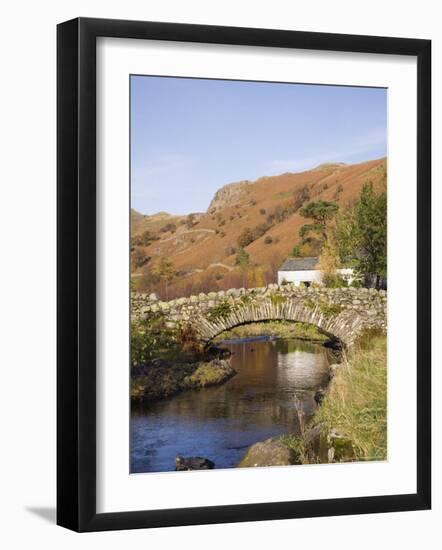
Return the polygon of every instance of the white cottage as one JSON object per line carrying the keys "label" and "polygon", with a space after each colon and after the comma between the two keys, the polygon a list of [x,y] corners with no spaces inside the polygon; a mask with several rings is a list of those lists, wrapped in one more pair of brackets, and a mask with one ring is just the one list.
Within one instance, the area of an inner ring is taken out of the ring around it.
{"label": "white cottage", "polygon": [[[282,264],[278,271],[278,284],[293,283],[298,286],[302,283],[309,287],[314,282],[318,284],[322,284],[322,272],[317,267],[319,259],[318,257],[305,257],[301,258],[289,258]],[[337,274],[346,279],[349,284],[353,281],[353,269],[349,268],[337,269]]]}

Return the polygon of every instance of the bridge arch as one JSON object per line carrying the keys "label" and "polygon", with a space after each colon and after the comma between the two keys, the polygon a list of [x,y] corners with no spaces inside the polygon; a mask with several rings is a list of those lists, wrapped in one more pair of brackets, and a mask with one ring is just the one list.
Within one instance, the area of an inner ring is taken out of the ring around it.
{"label": "bridge arch", "polygon": [[320,306],[309,307],[298,301],[291,301],[275,304],[269,300],[264,302],[234,308],[229,314],[214,320],[210,320],[204,315],[199,316],[190,323],[203,342],[208,343],[221,333],[237,326],[251,323],[276,320],[281,320],[308,323],[313,325],[326,334],[341,341],[345,347],[351,346],[364,328],[364,319],[357,311],[348,309],[335,314],[326,313]]}

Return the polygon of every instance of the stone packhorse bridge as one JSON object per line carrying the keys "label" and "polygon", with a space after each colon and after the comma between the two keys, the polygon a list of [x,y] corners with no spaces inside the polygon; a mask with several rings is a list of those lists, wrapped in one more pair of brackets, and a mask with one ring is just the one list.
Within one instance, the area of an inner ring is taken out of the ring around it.
{"label": "stone packhorse bridge", "polygon": [[284,320],[314,324],[323,332],[330,336],[339,339],[346,347],[350,346],[365,329],[376,328],[386,332],[387,318],[387,292],[370,289],[343,288],[339,289],[315,288],[300,288],[290,284],[280,286],[273,284],[266,287],[251,289],[233,289],[177,299],[166,302],[157,300],[155,295],[132,293],[132,320],[140,320],[151,312],[163,312],[170,328],[185,324],[190,324],[203,342],[207,343],[222,332],[242,324],[271,320]]}

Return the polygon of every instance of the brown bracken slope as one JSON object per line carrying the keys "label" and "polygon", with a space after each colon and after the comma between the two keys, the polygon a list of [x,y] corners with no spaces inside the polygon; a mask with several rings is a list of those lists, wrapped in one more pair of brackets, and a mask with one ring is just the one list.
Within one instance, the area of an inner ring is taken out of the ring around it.
{"label": "brown bracken slope", "polygon": [[[365,182],[372,181],[375,187],[380,187],[386,176],[386,158],[351,165],[339,163],[321,165],[314,169],[299,173],[287,173],[270,177],[263,177],[253,182],[241,182],[229,184],[219,189],[205,213],[199,213],[189,216],[173,216],[163,212],[146,217],[135,211],[131,211],[131,237],[132,279],[136,289],[146,291],[154,291],[167,299],[213,290],[225,289],[235,286],[260,286],[275,280],[277,268],[299,242],[299,229],[307,221],[299,213],[299,208],[311,201],[321,200],[336,201],[342,209],[351,204],[356,198]],[[250,257],[251,267],[247,275],[234,265],[239,236],[247,227],[256,234],[264,233],[245,248]],[[170,282],[158,281],[155,273],[162,257],[171,262],[174,273]]]}

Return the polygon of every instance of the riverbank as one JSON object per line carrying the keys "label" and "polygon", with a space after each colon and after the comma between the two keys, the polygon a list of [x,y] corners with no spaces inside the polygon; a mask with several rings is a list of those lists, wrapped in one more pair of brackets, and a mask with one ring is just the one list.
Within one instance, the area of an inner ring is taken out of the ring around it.
{"label": "riverbank", "polygon": [[[322,445],[327,447],[327,460],[333,462],[353,460],[357,461],[386,460],[387,456],[387,345],[385,336],[365,337],[336,370],[328,390],[314,418],[311,429],[319,432]],[[305,440],[307,453],[316,454],[314,440],[310,432],[310,443],[308,436]]]}
{"label": "riverbank", "polygon": [[152,401],[169,398],[181,392],[192,389],[199,389],[222,384],[237,373],[231,366],[229,359],[216,357],[210,360],[194,362],[180,362],[161,360],[156,360],[132,370],[131,385],[131,399]]}
{"label": "riverbank", "polygon": [[213,346],[203,347],[196,337],[194,330],[188,326],[172,329],[168,326],[164,317],[161,313],[155,313],[145,317],[142,321],[131,324],[131,385],[130,394],[132,401],[153,401],[169,398],[187,390],[198,389],[221,384],[237,373],[230,365],[230,351]]}
{"label": "riverbank", "polygon": [[385,460],[387,455],[387,363],[386,336],[372,336],[363,339],[339,365],[333,365],[330,372],[332,378],[327,391],[311,421],[300,436],[285,435],[252,445],[244,455],[237,467],[276,465],[274,461],[266,464],[270,449],[278,449],[279,465]]}
{"label": "riverbank", "polygon": [[258,336],[269,336],[281,339],[292,339],[305,340],[314,343],[324,343],[330,340],[328,336],[322,333],[313,325],[305,323],[298,323],[283,321],[266,321],[268,322],[250,323],[235,327],[218,335],[214,341],[218,343],[225,340],[243,339]]}

